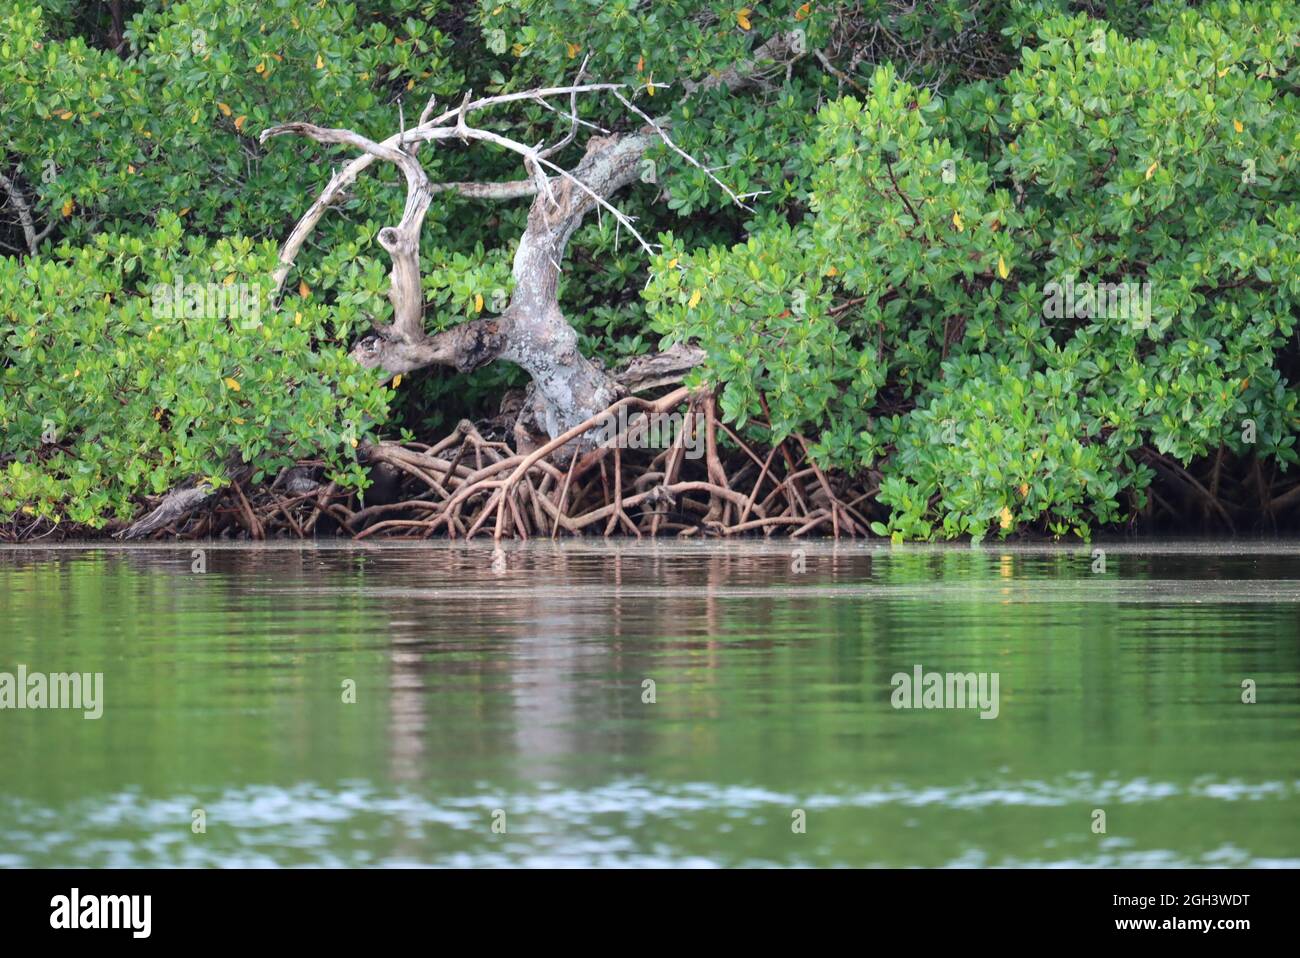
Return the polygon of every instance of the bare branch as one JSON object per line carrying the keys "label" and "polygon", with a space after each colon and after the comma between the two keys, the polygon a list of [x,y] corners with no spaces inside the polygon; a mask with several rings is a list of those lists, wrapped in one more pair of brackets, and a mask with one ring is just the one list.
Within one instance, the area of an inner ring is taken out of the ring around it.
{"label": "bare branch", "polygon": [[456,182],[430,183],[430,189],[433,193],[454,192],[469,198],[491,200],[507,200],[533,196],[537,191],[537,185],[533,179],[512,181],[480,183],[472,182]]}
{"label": "bare branch", "polygon": [[[575,138],[579,123],[579,119],[577,115],[577,92],[570,94],[570,113],[571,123],[570,128],[566,136],[550,148],[540,151],[539,156],[546,159],[556,154],[569,145]],[[584,57],[575,79],[575,83],[580,83],[585,71],[590,55]],[[555,109],[543,98],[538,98],[537,102],[546,108],[551,110]]]}
{"label": "bare branch", "polygon": [[[717,185],[724,191],[734,204],[752,213],[753,209],[749,206],[707,168],[689,154],[676,145],[658,122],[637,107],[616,90],[614,96],[628,109],[637,115],[650,125],[663,142],[690,164],[701,170]],[[766,191],[746,195],[751,198],[760,195]]]}
{"label": "bare branch", "polygon": [[[276,297],[280,293],[296,258],[306,240],[329,208],[342,200],[345,192],[362,172],[380,158],[376,153],[366,151],[332,176],[331,181],[299,220],[281,248],[278,265],[274,273]],[[618,88],[619,84],[602,83],[565,86],[488,97],[466,103],[433,119],[425,120],[416,128],[390,136],[377,146],[394,148],[404,143],[411,143],[410,135],[417,130],[443,126],[459,117],[462,111],[468,113],[507,103]],[[261,133],[258,141],[264,144],[276,129],[287,132],[284,128],[272,128]],[[426,113],[432,110],[432,99],[426,107]],[[464,195],[475,195],[472,190]]]}
{"label": "bare branch", "polygon": [[386,227],[380,230],[378,239],[393,261],[389,296],[394,308],[394,328],[402,339],[412,341],[423,337],[423,301],[419,263],[419,242],[422,225],[433,195],[426,174],[415,157],[398,146],[377,143],[352,131],[319,127],[306,123],[289,123],[263,131],[261,139],[292,133],[304,135],[322,143],[350,145],[378,158],[394,163],[405,175],[408,187],[407,202],[402,219],[396,227]]}

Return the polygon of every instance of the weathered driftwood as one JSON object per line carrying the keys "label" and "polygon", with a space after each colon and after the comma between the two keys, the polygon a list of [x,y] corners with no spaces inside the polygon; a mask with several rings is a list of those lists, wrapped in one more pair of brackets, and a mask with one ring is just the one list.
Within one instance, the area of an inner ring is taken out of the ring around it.
{"label": "weathered driftwood", "polygon": [[[148,513],[118,533],[118,537],[126,539],[143,538],[184,521],[194,512],[213,500],[219,491],[210,483],[202,480],[195,480],[169,490]],[[253,472],[252,468],[233,459],[225,465],[226,472],[235,486],[247,481]]]}

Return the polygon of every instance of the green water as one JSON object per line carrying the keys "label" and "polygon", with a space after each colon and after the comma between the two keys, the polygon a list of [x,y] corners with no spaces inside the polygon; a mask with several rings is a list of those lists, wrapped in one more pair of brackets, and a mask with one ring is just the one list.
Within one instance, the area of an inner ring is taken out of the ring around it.
{"label": "green water", "polygon": [[[103,717],[91,721],[75,710],[0,709],[0,865],[62,866],[357,865],[875,865],[1300,866],[1300,545],[1107,547],[1105,572],[1094,572],[1091,548],[891,550],[887,547],[767,544],[564,544],[509,547],[495,570],[490,546],[207,548],[205,573],[192,572],[191,547],[0,549],[0,672],[103,672]],[[891,675],[924,671],[998,674],[998,717],[987,721],[972,709],[893,709]],[[1256,683],[1256,704],[1241,703],[1244,679]],[[207,831],[194,833],[194,809],[204,812]],[[1096,809],[1105,812],[1105,834],[1093,832]]]}

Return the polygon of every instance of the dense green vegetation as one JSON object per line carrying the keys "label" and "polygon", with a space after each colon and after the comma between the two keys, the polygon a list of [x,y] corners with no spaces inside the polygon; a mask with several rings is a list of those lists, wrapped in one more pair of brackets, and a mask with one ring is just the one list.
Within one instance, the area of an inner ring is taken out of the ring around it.
{"label": "dense green vegetation", "polygon": [[[1249,489],[1259,515],[1298,507],[1287,465],[1296,463],[1300,214],[1300,5],[1290,2],[1069,4],[1063,0],[735,4],[706,0],[309,3],[302,1],[89,4],[0,0],[0,176],[0,244],[0,440],[0,521],[35,517],[96,527],[137,514],[141,498],[198,475],[221,481],[232,451],[266,475],[302,456],[323,455],[339,480],[361,483],[357,438],[404,431],[430,441],[463,416],[494,412],[503,391],[528,379],[510,364],[394,377],[356,366],[347,349],[375,323],[389,322],[388,259],[375,237],[400,217],[405,194],[392,168],[373,167],[311,236],[277,305],[270,294],[277,245],[349,153],[294,139],[257,143],[260,129],[299,118],[383,140],[437,95],[440,102],[570,83],[584,60],[587,79],[621,83],[637,110],[669,120],[673,141],[749,204],[738,207],[706,172],[663,143],[651,150],[642,182],[612,198],[661,249],[649,258],[609,216],[587,218],[571,241],[559,298],[585,353],[607,364],[680,341],[701,344],[707,359],[687,380],[716,387],[723,418],[754,443],[801,434],[820,463],[864,484],[875,532],[909,540],[1026,532],[1084,536],[1145,509],[1152,483],[1178,481],[1174,511],[1220,510],[1230,481]],[[424,227],[420,256],[429,332],[500,310],[529,205],[437,193]],[[522,166],[512,152],[446,142],[420,153],[433,182],[519,180]],[[154,287],[178,282],[256,291],[258,315],[161,317]],[[771,38],[796,30],[804,53],[741,91],[694,86],[736,68]],[[528,101],[492,117],[494,128],[522,143],[554,142],[568,118]],[[610,131],[636,130],[644,121],[612,95],[580,98],[581,119]],[[1124,300],[1089,301],[1088,288],[1120,283]],[[555,159],[570,168],[583,156],[583,135]]]}

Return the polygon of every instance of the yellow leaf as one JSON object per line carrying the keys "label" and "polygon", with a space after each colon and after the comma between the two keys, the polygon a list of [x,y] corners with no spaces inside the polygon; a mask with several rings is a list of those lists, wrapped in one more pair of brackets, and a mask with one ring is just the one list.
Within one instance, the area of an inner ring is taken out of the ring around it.
{"label": "yellow leaf", "polygon": [[190,208],[186,207],[179,211],[178,217],[183,217],[190,212]]}
{"label": "yellow leaf", "polygon": [[1007,529],[1012,525],[1013,519],[1012,514],[1008,508],[1004,506],[999,514],[999,519],[1000,525],[1003,530]]}
{"label": "yellow leaf", "polygon": [[271,56],[278,62],[283,62],[284,59],[283,56],[277,53],[272,53]]}
{"label": "yellow leaf", "polygon": [[242,131],[242,127],[246,120],[246,116],[242,115],[234,120],[234,125],[237,131]]}
{"label": "yellow leaf", "polygon": [[304,298],[310,295],[311,291],[310,287],[306,284],[305,280],[300,281],[299,292],[300,296]]}
{"label": "yellow leaf", "polygon": [[963,221],[958,212],[954,212],[952,219],[952,223],[959,232],[965,231]]}
{"label": "yellow leaf", "polygon": [[318,53],[315,64],[316,69],[323,69],[324,65],[323,56]]}
{"label": "yellow leaf", "polygon": [[405,86],[408,91],[413,89],[415,83],[415,79],[416,78],[412,77]]}
{"label": "yellow leaf", "polygon": [[243,425],[246,423],[245,419],[238,417],[233,417],[232,420],[235,424],[239,425]]}
{"label": "yellow leaf", "polygon": [[1022,497],[1022,498],[1027,497],[1029,490],[1029,486],[1026,482],[1019,485],[1019,491]]}
{"label": "yellow leaf", "polygon": [[805,19],[810,15],[811,3],[806,2],[797,9],[795,16],[796,21],[801,21]]}
{"label": "yellow leaf", "polygon": [[750,8],[745,7],[736,12],[736,20],[741,29],[747,31],[751,29],[752,25],[749,16],[751,12]]}
{"label": "yellow leaf", "polygon": [[218,107],[222,114],[228,117],[232,115],[232,110],[230,106],[223,102],[218,102]]}
{"label": "yellow leaf", "polygon": [[826,270],[825,275],[829,277],[833,277],[837,276],[839,272],[837,268],[833,265]]}
{"label": "yellow leaf", "polygon": [[1237,119],[1234,119],[1233,124],[1235,132],[1239,134],[1243,132],[1244,127],[1241,121]]}
{"label": "yellow leaf", "polygon": [[697,289],[692,294],[688,302],[688,308],[693,309],[698,305],[702,297],[701,291]]}
{"label": "yellow leaf", "polygon": [[1226,76],[1230,68],[1226,67],[1216,72],[1219,78]]}
{"label": "yellow leaf", "polygon": [[239,392],[241,388],[239,382],[231,377],[226,377],[223,381],[226,386],[232,391]]}
{"label": "yellow leaf", "polygon": [[63,110],[65,111],[60,111],[57,115],[62,119],[66,121],[72,119],[74,115],[71,111]]}
{"label": "yellow leaf", "polygon": [[1000,278],[1005,279],[1009,276],[1009,270],[1007,265],[1003,256],[1000,255],[997,266],[997,271]]}
{"label": "yellow leaf", "polygon": [[402,374],[397,374],[392,381],[392,388],[396,388],[401,385],[402,378]]}
{"label": "yellow leaf", "polygon": [[652,73],[647,83],[647,94],[652,97],[655,92],[655,87],[653,83],[653,76]]}
{"label": "yellow leaf", "polygon": [[295,325],[300,325],[302,321],[302,315],[300,312],[296,312],[293,320]]}
{"label": "yellow leaf", "polygon": [[677,266],[679,261],[677,258],[672,258],[667,265],[669,269],[673,269]]}
{"label": "yellow leaf", "polygon": [[67,199],[62,207],[62,214],[64,218],[70,217],[74,208],[74,203],[72,199]]}
{"label": "yellow leaf", "polygon": [[476,293],[474,300],[474,312],[481,312],[484,304],[484,299],[481,293]]}
{"label": "yellow leaf", "polygon": [[358,445],[358,441],[355,437],[350,439],[350,444],[352,448],[356,448]]}
{"label": "yellow leaf", "polygon": [[511,49],[515,57],[520,57],[524,54],[525,46],[521,43],[516,42]]}
{"label": "yellow leaf", "polygon": [[577,44],[569,42],[566,46],[566,51],[569,59],[575,58],[582,48]]}
{"label": "yellow leaf", "polygon": [[255,72],[260,75],[265,73],[266,67],[264,63],[258,63],[255,68]]}
{"label": "yellow leaf", "polygon": [[1155,161],[1145,170],[1145,179],[1150,180],[1159,165],[1159,161]]}
{"label": "yellow leaf", "polygon": [[236,278],[236,274],[232,272],[225,277],[222,284],[228,286],[234,283]]}

